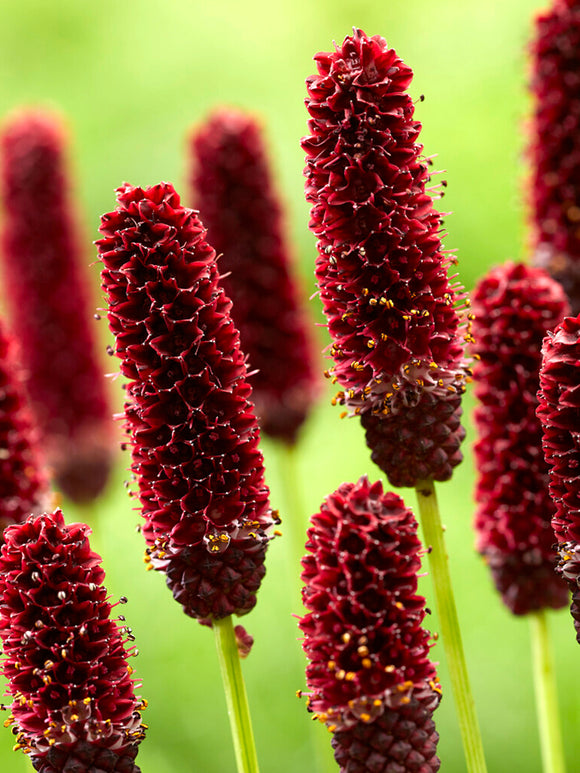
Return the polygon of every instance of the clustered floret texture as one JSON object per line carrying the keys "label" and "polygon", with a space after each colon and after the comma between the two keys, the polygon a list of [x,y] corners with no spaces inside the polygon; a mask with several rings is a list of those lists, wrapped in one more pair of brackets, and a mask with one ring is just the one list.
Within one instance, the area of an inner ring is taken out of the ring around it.
{"label": "clustered floret texture", "polygon": [[0,545],[2,541],[2,533],[6,526],[16,523],[22,523],[31,513],[38,513],[48,506],[50,498],[48,482],[43,466],[38,444],[38,439],[34,429],[21,377],[15,361],[14,342],[0,324]]}
{"label": "clustered floret texture", "polygon": [[531,47],[531,89],[533,97],[533,113],[531,121],[529,154],[532,173],[530,191],[535,247],[534,261],[545,268],[563,285],[570,299],[573,314],[580,312],[580,52],[580,3],[576,0],[554,0],[550,9],[537,16],[535,34]]}
{"label": "clustered floret texture", "polygon": [[4,657],[1,670],[8,681],[7,691],[13,698],[9,721],[17,733],[17,746],[29,754],[35,770],[47,773],[90,771],[101,773],[139,773],[134,761],[144,733],[140,711],[146,704],[134,694],[135,683],[127,660],[136,652],[125,644],[131,632],[111,617],[113,606],[109,601],[99,556],[91,550],[88,538],[89,530],[85,524],[65,525],[62,511],[29,517],[25,523],[7,527],[0,555],[0,637],[3,643]]}
{"label": "clustered floret texture", "polygon": [[1,194],[3,208],[2,253],[5,300],[11,313],[11,327],[20,343],[20,354],[27,377],[27,388],[47,459],[58,485],[66,495],[79,502],[90,501],[102,491],[110,471],[112,424],[103,368],[97,358],[92,306],[88,278],[85,274],[70,194],[64,155],[68,137],[56,116],[40,111],[23,111],[12,116],[3,126],[0,136],[0,151],[2,163]]}
{"label": "clustered floret texture", "polygon": [[548,490],[548,466],[541,451],[542,427],[536,414],[542,341],[549,330],[553,330],[570,309],[563,288],[542,269],[509,262],[493,269],[478,283],[473,295],[473,333],[475,341],[471,351],[479,358],[474,370],[475,394],[478,402],[474,415],[478,438],[474,448],[477,469],[475,526],[477,548],[488,564],[496,586],[508,608],[515,614],[524,614],[547,607],[559,608],[569,603],[566,585],[555,572],[556,557],[551,519],[556,511]]}
{"label": "clustered floret texture", "polygon": [[137,477],[150,565],[166,573],[168,586],[187,614],[201,619],[248,613],[254,606],[256,593],[265,572],[264,559],[274,518],[270,510],[257,424],[238,334],[230,315],[231,303],[218,283],[216,251],[205,241],[205,231],[194,211],[183,207],[173,185],[163,183],[144,189],[126,184],[117,190],[118,208],[102,217],[98,247],[103,266],[102,283],[109,303],[108,320],[115,337],[122,373],[127,379],[126,426],[132,445],[132,470]]}
{"label": "clustered floret texture", "polygon": [[308,552],[302,561],[303,599],[307,612],[298,623],[304,634],[303,647],[308,659],[306,674],[309,691],[308,708],[334,732],[335,755],[343,771],[434,771],[440,768],[435,754],[438,737],[430,717],[440,701],[440,690],[434,664],[429,660],[430,634],[421,624],[426,613],[425,599],[417,595],[417,576],[422,548],[418,538],[416,520],[401,498],[392,492],[383,493],[380,482],[372,484],[364,476],[356,484],[344,483],[324,501],[319,512],[312,517],[306,547]]}
{"label": "clustered floret texture", "polygon": [[241,346],[248,358],[254,403],[262,432],[290,444],[294,443],[318,391],[314,362],[314,351],[305,312],[300,303],[300,289],[294,274],[289,245],[284,230],[282,205],[273,184],[272,174],[260,125],[254,117],[232,108],[221,108],[212,114],[191,136],[192,171],[191,182],[194,202],[208,231],[208,240],[220,255],[219,264],[224,290],[233,302],[232,317],[240,333]]}
{"label": "clustered floret texture", "polygon": [[[462,291],[448,276],[450,261],[441,246],[441,218],[426,187],[431,177],[418,140],[421,124],[414,120],[414,104],[407,91],[413,74],[381,36],[368,37],[359,29],[333,52],[316,55],[318,74],[307,79],[310,135],[301,142],[307,155],[306,198],[312,205],[310,227],[318,239],[317,280],[331,338],[334,364],[327,374],[343,388],[335,400],[362,417],[374,461],[384,470],[394,485],[414,485],[419,478],[449,479],[453,467],[461,460],[459,446],[464,434],[458,420],[467,367],[464,354],[466,327],[457,305],[465,300]],[[417,407],[424,420],[416,431],[405,415],[409,407]]]}
{"label": "clustered floret texture", "polygon": [[565,318],[555,330],[547,335],[543,343],[538,412],[543,428],[543,448],[546,460],[550,468],[550,493],[557,509],[551,522],[557,539],[560,562],[558,569],[564,577],[572,593],[571,611],[579,644],[580,640],[580,487],[579,483],[580,455],[578,444],[580,433],[580,316]]}

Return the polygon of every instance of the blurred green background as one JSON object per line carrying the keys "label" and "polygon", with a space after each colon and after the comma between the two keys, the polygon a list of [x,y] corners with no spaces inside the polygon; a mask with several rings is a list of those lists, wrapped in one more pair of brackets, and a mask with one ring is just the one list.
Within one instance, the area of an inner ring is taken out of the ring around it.
{"label": "blurred green background", "polygon": [[[491,264],[526,255],[525,198],[526,46],[537,1],[421,0],[379,3],[368,0],[277,0],[214,0],[213,4],[191,0],[102,0],[93,4],[80,0],[0,0],[0,115],[22,104],[40,104],[63,112],[70,126],[76,190],[86,230],[87,262],[93,261],[98,216],[114,207],[114,188],[124,181],[144,185],[168,179],[185,195],[185,135],[216,104],[227,102],[261,114],[288,214],[288,226],[308,295],[313,292],[314,241],[307,228],[308,210],[303,198],[301,137],[306,131],[304,79],[314,71],[312,55],[341,41],[356,25],[370,34],[382,34],[416,72],[411,94],[427,98],[416,110],[427,155],[437,154],[435,167],[444,170],[448,185],[442,208],[448,213],[446,247],[458,249],[460,279],[469,289]],[[340,419],[325,393],[304,431],[294,461],[272,443],[263,442],[272,501],[284,519],[284,536],[270,547],[267,575],[255,611],[243,621],[257,641],[244,666],[263,773],[337,771],[331,758],[328,732],[310,718],[294,691],[304,686],[303,663],[294,613],[299,613],[297,557],[308,517],[342,481],[380,475],[370,462],[359,423]],[[234,762],[212,633],[184,616],[157,574],[144,572],[142,537],[134,531],[139,519],[123,485],[129,458],[119,456],[118,471],[106,495],[88,515],[63,502],[67,520],[93,518],[95,548],[103,553],[111,597],[128,596],[125,612],[141,653],[134,663],[150,705],[145,718],[151,728],[138,757],[143,773],[230,773]],[[451,482],[439,488],[461,623],[490,772],[541,771],[534,710],[527,620],[512,618],[499,602],[484,566],[473,550],[471,431],[465,444],[466,459]],[[551,615],[569,771],[577,770],[580,755],[577,646],[568,612]],[[439,666],[445,696],[437,715],[443,772],[458,773],[465,768],[441,645],[431,651]],[[13,738],[7,729],[0,736],[0,770],[18,773],[30,768],[23,755],[11,753]],[[303,512],[295,512],[283,485],[284,473],[296,475],[292,488],[300,492]],[[111,384],[117,406],[121,405],[120,383]],[[465,399],[466,424],[470,424],[472,398]],[[428,577],[421,587],[433,607]],[[316,302],[311,303],[312,316],[321,319]],[[99,268],[93,267],[96,292]],[[438,631],[435,614],[428,622]]]}

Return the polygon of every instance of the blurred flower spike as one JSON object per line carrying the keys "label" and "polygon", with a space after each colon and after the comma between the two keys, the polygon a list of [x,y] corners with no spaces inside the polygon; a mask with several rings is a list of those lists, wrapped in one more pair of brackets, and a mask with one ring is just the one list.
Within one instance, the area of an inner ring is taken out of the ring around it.
{"label": "blurred flower spike", "polygon": [[553,0],[550,9],[537,15],[535,26],[535,35],[531,47],[531,89],[533,100],[533,111],[530,126],[529,160],[531,165],[530,198],[536,264],[546,268],[552,276],[562,284],[568,295],[574,316],[580,312],[580,7],[578,0]]}
{"label": "blurred flower spike", "polygon": [[0,135],[0,150],[2,162],[1,195],[4,210],[2,240],[4,291],[11,318],[11,327],[20,344],[19,351],[27,378],[27,388],[47,459],[57,484],[65,495],[78,502],[90,501],[100,494],[107,481],[112,461],[112,423],[104,372],[98,360],[89,279],[85,274],[64,156],[68,138],[58,118],[40,109],[17,112],[5,122]]}
{"label": "blurred flower spike", "polygon": [[473,295],[473,330],[475,341],[471,351],[479,359],[474,370],[475,393],[478,401],[474,416],[478,434],[475,452],[477,473],[475,525],[478,551],[485,557],[503,601],[514,614],[525,614],[548,607],[559,608],[569,603],[566,585],[554,571],[556,560],[551,519],[556,509],[548,491],[548,466],[541,451],[542,427],[536,414],[542,341],[549,330],[553,330],[570,309],[563,288],[542,269],[511,263],[507,263],[491,270],[478,284]]}
{"label": "blurred flower spike", "polygon": [[461,310],[468,304],[461,287],[448,277],[449,266],[454,262],[441,246],[442,215],[434,209],[430,190],[425,188],[431,176],[417,140],[422,125],[414,119],[414,104],[407,91],[413,73],[380,36],[368,37],[358,29],[333,52],[316,55],[318,74],[307,79],[310,135],[301,142],[306,154],[306,198],[312,204],[310,227],[318,240],[316,276],[332,342],[330,353],[334,362],[327,375],[343,387],[334,400],[362,418],[374,459],[394,485],[413,485],[420,478],[447,479],[462,457],[458,449],[464,434],[459,422],[460,397],[470,372],[464,354],[465,340],[470,340],[470,319]]}
{"label": "blurred flower spike", "polygon": [[572,593],[571,611],[579,644],[580,640],[580,487],[579,483],[580,455],[578,448],[578,438],[580,434],[580,317],[566,317],[558,327],[547,335],[543,343],[538,412],[543,428],[543,447],[546,460],[550,468],[550,493],[557,509],[551,521],[557,540],[560,560],[559,570],[565,578]]}
{"label": "blurred flower spike", "polygon": [[102,217],[99,253],[103,263],[102,282],[109,305],[108,318],[127,385],[126,424],[132,447],[132,469],[136,476],[145,524],[143,530],[148,547],[146,562],[167,574],[167,584],[188,615],[204,620],[248,613],[256,603],[255,594],[264,575],[265,552],[277,519],[270,509],[256,419],[238,334],[230,315],[231,303],[219,285],[216,252],[205,240],[205,230],[193,210],[181,206],[179,196],[170,184],[163,183],[145,189],[125,185],[118,189],[118,208]]}
{"label": "blurred flower spike", "polygon": [[[364,476],[356,484],[344,483],[322,503],[320,512],[313,516],[308,532],[307,553],[302,562],[303,598],[307,612],[298,623],[304,635],[303,647],[309,662],[306,671],[309,710],[334,733],[335,756],[344,770],[389,770],[388,764],[400,763],[406,771],[405,760],[420,760],[426,766],[417,770],[438,771],[439,761],[435,755],[438,737],[431,717],[440,700],[440,689],[434,663],[429,659],[430,633],[421,626],[426,613],[425,600],[416,593],[422,547],[417,535],[416,520],[401,498],[392,492],[383,493],[381,483],[370,484]],[[346,761],[353,757],[367,761],[367,767],[350,767]],[[369,767],[369,756],[378,767]]]}
{"label": "blurred flower spike", "polygon": [[147,703],[134,695],[135,682],[127,659],[136,654],[133,645],[127,648],[126,641],[133,638],[129,629],[110,617],[114,605],[109,603],[99,556],[91,550],[88,539],[89,529],[83,524],[65,525],[61,510],[29,517],[25,523],[7,527],[0,555],[0,634],[5,652],[1,671],[8,681],[8,692],[13,698],[10,717],[5,724],[13,727],[17,735],[16,747],[29,755],[34,768],[42,773],[60,773],[66,771],[100,771],[114,773],[139,773],[134,761],[145,731],[140,712]]}
{"label": "blurred flower spike", "polygon": [[2,532],[6,526],[16,523],[21,523],[31,514],[40,512],[48,507],[52,499],[39,448],[37,435],[34,429],[23,384],[15,360],[14,343],[0,324],[0,546],[2,542]]}
{"label": "blurred flower spike", "polygon": [[273,177],[260,124],[251,116],[233,108],[221,108],[213,113],[191,136],[193,168],[191,180],[194,200],[208,232],[208,239],[220,256],[219,265],[224,290],[233,301],[232,316],[240,334],[242,348],[248,358],[254,401],[262,433],[292,445],[318,394],[318,380],[315,375],[314,348],[306,313],[301,304],[301,289],[298,284],[284,227],[282,205],[273,184]]}

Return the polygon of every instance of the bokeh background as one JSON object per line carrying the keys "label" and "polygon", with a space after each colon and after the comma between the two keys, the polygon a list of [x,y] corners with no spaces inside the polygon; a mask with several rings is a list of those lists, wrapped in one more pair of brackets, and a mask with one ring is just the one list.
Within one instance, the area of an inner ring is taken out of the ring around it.
{"label": "bokeh background", "polygon": [[[448,213],[446,247],[458,250],[460,280],[469,288],[493,263],[526,258],[526,117],[528,112],[526,47],[537,0],[420,0],[379,3],[369,0],[212,0],[98,0],[0,0],[0,117],[20,105],[39,104],[61,112],[70,126],[72,163],[79,209],[85,226],[87,262],[93,262],[98,216],[114,207],[114,189],[124,181],[142,185],[171,180],[187,202],[185,140],[189,128],[217,104],[226,103],[253,110],[261,116],[288,216],[288,229],[307,296],[313,293],[314,238],[308,233],[308,209],[303,197],[301,136],[306,133],[305,78],[314,71],[312,55],[341,41],[356,25],[370,34],[382,34],[415,71],[412,96],[426,95],[415,114],[424,126],[422,141],[449,183],[440,207]],[[295,617],[299,610],[298,560],[308,516],[342,481],[381,475],[370,461],[358,421],[341,419],[323,392],[292,459],[273,443],[263,442],[272,501],[282,514],[285,535],[270,546],[267,575],[255,610],[243,622],[257,641],[244,667],[263,773],[335,771],[327,731],[311,720],[295,691],[304,687],[303,662]],[[125,612],[141,653],[134,663],[150,705],[145,718],[151,728],[138,757],[144,773],[230,773],[235,767],[212,632],[185,617],[164,586],[163,576],[144,570],[142,537],[134,530],[140,519],[124,486],[129,457],[119,454],[118,469],[106,494],[88,514],[62,501],[67,520],[92,519],[95,546],[103,555],[111,597],[128,596]],[[451,482],[439,487],[459,613],[490,772],[541,771],[534,708],[528,621],[511,617],[494,593],[487,571],[473,549],[471,429],[465,444],[466,459]],[[567,611],[551,615],[568,767],[577,771],[580,753],[577,645]],[[437,715],[443,772],[460,773],[465,767],[441,644],[431,651],[439,666],[445,696]],[[0,736],[0,770],[17,773],[31,769],[23,756],[10,751],[14,740],[7,728]],[[119,380],[110,384],[117,407],[122,403]],[[95,307],[99,305],[98,267],[94,265]],[[310,303],[314,323],[322,320],[316,300]],[[470,427],[471,397],[465,399],[465,422]],[[103,355],[108,336],[104,320],[100,324]],[[429,577],[421,587],[433,607]],[[106,370],[115,372],[118,363],[107,359]],[[413,506],[414,492],[404,491],[406,501]],[[436,614],[427,621],[438,631]]]}

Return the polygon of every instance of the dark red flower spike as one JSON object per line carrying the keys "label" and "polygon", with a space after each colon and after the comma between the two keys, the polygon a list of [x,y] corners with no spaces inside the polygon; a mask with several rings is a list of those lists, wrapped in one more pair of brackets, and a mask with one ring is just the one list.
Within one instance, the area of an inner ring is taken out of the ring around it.
{"label": "dark red flower spike", "polygon": [[260,125],[252,116],[231,108],[223,108],[214,112],[191,136],[192,171],[191,180],[194,201],[208,230],[208,239],[220,256],[219,265],[224,290],[233,302],[232,313],[250,369],[253,398],[262,432],[292,445],[318,393],[314,362],[314,349],[293,268],[284,228],[282,207],[275,189]]}
{"label": "dark red flower spike", "polygon": [[580,451],[578,444],[580,433],[580,315],[576,318],[566,317],[558,327],[546,336],[542,348],[538,413],[543,429],[543,450],[550,469],[550,492],[556,508],[552,524],[558,543],[558,550],[560,561],[558,569],[564,576],[572,593],[572,613],[579,644],[580,639]]}
{"label": "dark red flower spike", "polygon": [[[304,634],[303,647],[308,659],[306,675],[309,690],[308,707],[334,734],[335,756],[344,771],[404,770],[437,771],[440,762],[435,755],[438,738],[431,717],[440,700],[440,690],[434,664],[429,660],[430,633],[421,626],[426,612],[424,599],[417,595],[417,577],[422,549],[417,533],[416,520],[401,498],[390,492],[384,494],[380,483],[371,484],[364,476],[356,484],[344,483],[324,501],[319,512],[313,516],[308,532],[307,553],[302,562],[303,598],[307,613],[298,623]],[[420,761],[423,767],[405,767],[405,759]]]}
{"label": "dark red flower spike", "polygon": [[114,773],[140,773],[134,761],[145,730],[140,713],[147,703],[134,695],[135,682],[127,659],[137,653],[125,643],[132,640],[130,630],[111,617],[113,606],[109,601],[99,556],[91,550],[88,538],[90,530],[85,524],[65,525],[61,510],[29,517],[25,523],[8,527],[0,554],[0,633],[4,654],[1,671],[8,681],[8,692],[13,698],[9,723],[17,733],[17,747],[29,754],[35,770],[45,773],[62,773],[70,771],[98,771]]}
{"label": "dark red flower spike", "polygon": [[555,539],[550,522],[556,510],[548,492],[548,467],[541,452],[542,428],[536,414],[542,341],[547,332],[555,328],[570,308],[563,290],[544,270],[510,262],[491,270],[478,284],[473,295],[473,332],[475,340],[471,351],[479,358],[474,371],[475,393],[478,403],[474,415],[478,438],[475,448],[477,474],[475,527],[477,535],[477,548],[489,565],[496,586],[504,602],[514,614],[525,614],[548,607],[558,608],[567,605],[568,596],[565,584],[555,572],[556,554],[553,547]]}
{"label": "dark red flower spike", "polygon": [[535,251],[534,261],[547,269],[554,278],[561,282],[569,297],[573,314],[580,312],[580,53],[580,3],[576,0],[554,0],[550,9],[538,15],[535,22],[535,35],[531,47],[531,90],[533,98],[533,114],[531,119],[529,156],[531,167],[530,202],[532,211]]}
{"label": "dark red flower spike", "polygon": [[11,313],[11,326],[18,339],[33,411],[41,432],[45,453],[58,485],[67,496],[78,502],[90,501],[101,492],[107,480],[112,460],[112,424],[103,369],[97,358],[92,306],[88,279],[82,265],[82,253],[75,223],[64,156],[67,137],[58,119],[43,111],[24,111],[13,116],[4,124],[0,137],[0,149],[2,160],[1,194],[4,211],[2,238],[3,268],[6,301]]}
{"label": "dark red flower spike", "polygon": [[138,481],[150,565],[166,573],[168,586],[187,614],[202,620],[244,614],[254,608],[256,592],[265,573],[264,558],[275,518],[270,510],[257,425],[239,335],[230,317],[231,303],[219,285],[216,253],[205,240],[205,230],[193,210],[184,208],[172,185],[164,183],[144,189],[125,185],[118,189],[118,208],[102,217],[98,247],[103,266],[102,281],[109,305],[108,318],[127,385],[126,424],[132,447],[132,469]]}
{"label": "dark red flower spike", "polygon": [[[318,238],[317,280],[331,338],[334,363],[328,374],[343,387],[335,400],[361,416],[374,459],[395,485],[413,485],[422,476],[444,481],[461,458],[459,446],[464,434],[459,424],[460,399],[468,371],[464,353],[464,337],[469,338],[469,325],[458,312],[458,304],[466,303],[462,289],[447,276],[451,260],[441,246],[441,214],[435,210],[427,184],[431,177],[418,140],[421,124],[413,119],[414,104],[407,91],[413,73],[379,35],[369,38],[359,29],[333,52],[316,55],[318,74],[307,79],[310,135],[301,142],[307,156],[306,197],[312,204],[310,228]],[[416,406],[425,419],[417,430],[405,413]],[[393,454],[393,436],[400,436],[397,452]],[[442,420],[448,428],[440,430]]]}
{"label": "dark red flower spike", "polygon": [[11,524],[23,522],[30,514],[40,512],[49,506],[51,498],[48,481],[43,468],[38,446],[38,439],[34,431],[22,381],[15,362],[13,342],[0,325],[0,545],[2,541],[2,533],[5,527]]}

